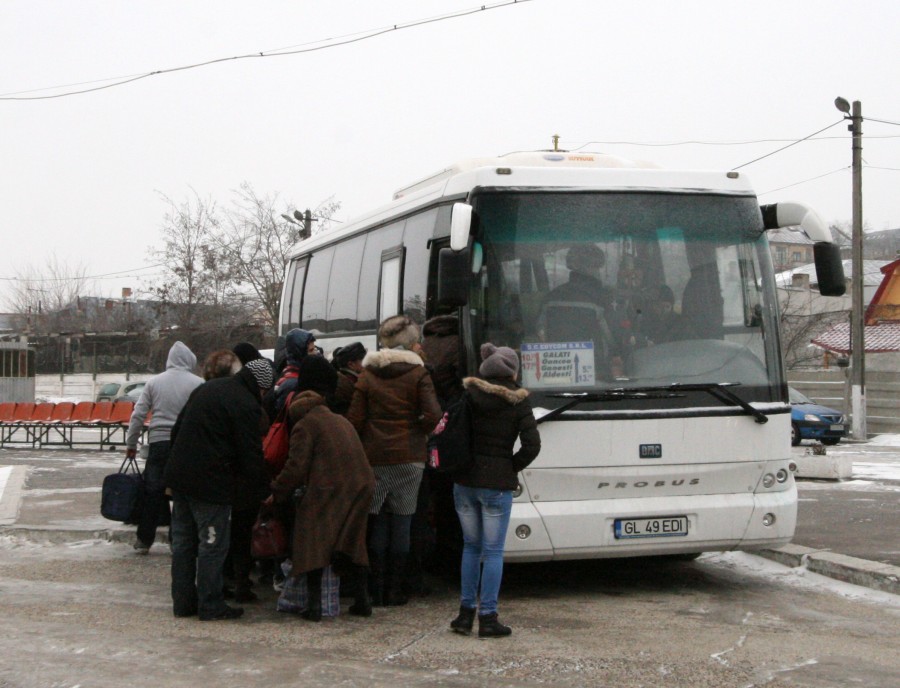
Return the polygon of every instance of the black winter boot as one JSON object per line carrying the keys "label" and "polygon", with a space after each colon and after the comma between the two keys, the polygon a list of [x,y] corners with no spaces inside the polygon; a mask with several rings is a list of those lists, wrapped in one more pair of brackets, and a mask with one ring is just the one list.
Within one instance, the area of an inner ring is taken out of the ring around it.
{"label": "black winter boot", "polygon": [[513,629],[500,623],[498,619],[498,614],[496,612],[478,616],[479,625],[478,638],[488,638],[503,637],[511,635]]}
{"label": "black winter boot", "polygon": [[385,606],[384,596],[385,578],[385,557],[383,553],[376,552],[373,550],[369,550],[370,571],[368,578],[368,589],[372,605],[378,607]]}
{"label": "black winter boot", "polygon": [[321,604],[322,590],[321,586],[323,569],[315,569],[307,573],[308,601],[307,609],[301,613],[302,617],[308,620],[316,622],[321,621],[322,615],[322,608]]}
{"label": "black winter boot", "polygon": [[408,604],[408,598],[405,591],[405,581],[407,557],[407,553],[392,553],[391,556],[388,580],[386,586],[387,590],[385,596],[385,606],[402,606]]}
{"label": "black winter boot", "polygon": [[356,616],[369,617],[372,615],[372,603],[369,595],[367,582],[368,574],[366,568],[360,566],[356,568],[355,577],[355,599],[354,604],[349,607],[349,613]]}
{"label": "black winter boot", "polygon": [[464,606],[460,606],[458,615],[450,624],[452,630],[463,635],[470,635],[473,629],[476,608],[469,608]]}

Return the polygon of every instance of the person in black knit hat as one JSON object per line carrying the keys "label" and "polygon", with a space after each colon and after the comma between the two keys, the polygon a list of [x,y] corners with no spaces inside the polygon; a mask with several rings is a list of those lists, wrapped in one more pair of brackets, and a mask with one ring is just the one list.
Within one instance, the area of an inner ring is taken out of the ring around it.
{"label": "person in black knit hat", "polygon": [[312,621],[319,621],[322,615],[321,586],[323,569],[333,563],[338,574],[351,578],[355,583],[356,600],[349,613],[360,616],[371,616],[372,608],[366,583],[369,563],[366,545],[367,516],[375,488],[375,479],[359,437],[350,422],[329,410],[326,399],[334,394],[338,375],[331,364],[320,356],[308,356],[300,363],[297,393],[289,408],[292,427],[289,455],[284,468],[271,485],[274,501],[286,503],[299,487],[304,495],[295,504],[291,576],[307,575],[309,606],[302,616]]}

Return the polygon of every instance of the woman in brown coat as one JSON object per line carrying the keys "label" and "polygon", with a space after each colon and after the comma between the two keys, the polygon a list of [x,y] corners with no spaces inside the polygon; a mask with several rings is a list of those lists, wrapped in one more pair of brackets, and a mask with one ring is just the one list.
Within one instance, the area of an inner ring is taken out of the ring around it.
{"label": "woman in brown coat", "polygon": [[347,417],[359,433],[375,474],[376,488],[369,513],[373,517],[369,539],[369,555],[372,572],[371,589],[374,604],[401,605],[407,601],[402,588],[404,570],[410,547],[410,525],[416,506],[426,455],[427,435],[433,430],[441,415],[433,383],[420,355],[419,332],[417,325],[406,316],[398,315],[385,320],[379,327],[379,336],[383,349],[367,354],[363,361],[364,371],[358,380]]}
{"label": "woman in brown coat", "polygon": [[338,373],[321,356],[308,356],[301,363],[297,392],[289,411],[293,423],[288,461],[271,486],[275,501],[286,502],[299,487],[304,493],[296,502],[293,536],[292,576],[307,573],[309,606],[303,617],[315,621],[321,620],[321,581],[323,568],[334,563],[341,573],[354,575],[356,579],[356,600],[349,613],[361,616],[372,615],[366,584],[368,561],[366,543],[367,512],[371,503],[375,485],[373,474],[357,434],[349,422],[328,408],[325,398],[334,394]]}

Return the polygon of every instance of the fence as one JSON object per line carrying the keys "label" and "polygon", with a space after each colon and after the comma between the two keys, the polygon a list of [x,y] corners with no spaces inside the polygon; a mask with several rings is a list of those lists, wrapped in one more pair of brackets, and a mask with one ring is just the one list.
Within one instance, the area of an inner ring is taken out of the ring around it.
{"label": "fence", "polygon": [[[900,434],[900,372],[866,371],[866,423],[869,436],[881,434]],[[840,410],[845,414],[849,414],[849,405],[846,369],[812,371],[796,370],[788,372],[789,384],[818,403]]]}

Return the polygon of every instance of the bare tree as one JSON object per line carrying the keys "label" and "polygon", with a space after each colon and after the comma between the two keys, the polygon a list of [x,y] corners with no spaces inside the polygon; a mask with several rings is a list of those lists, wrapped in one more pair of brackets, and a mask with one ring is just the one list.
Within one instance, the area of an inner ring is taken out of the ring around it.
{"label": "bare tree", "polygon": [[780,304],[781,346],[786,369],[790,370],[818,364],[823,356],[821,350],[811,345],[811,340],[822,333],[835,323],[847,319],[848,310],[833,310],[835,306],[833,300],[820,296],[806,287],[785,287],[778,289]]}
{"label": "bare tree", "polygon": [[70,316],[77,316],[80,309],[78,302],[80,296],[84,296],[96,287],[88,275],[88,267],[83,263],[71,264],[59,258],[52,252],[43,265],[28,264],[18,271],[5,298],[5,305],[9,310],[26,316],[33,331],[45,331],[59,327],[59,321],[65,311],[70,311]]}
{"label": "bare tree", "polygon": [[[215,246],[220,260],[239,291],[251,298],[245,299],[273,330],[278,320],[283,280],[291,249],[298,238],[298,229],[295,223],[285,218],[293,204],[279,201],[278,194],[258,195],[249,183],[245,182],[234,193],[233,205],[223,213],[224,219],[215,236]],[[328,229],[333,214],[340,208],[340,203],[330,198],[318,205],[313,213],[317,233]]]}
{"label": "bare tree", "polygon": [[172,324],[190,331],[227,327],[235,318],[234,278],[229,265],[221,261],[217,250],[221,223],[215,203],[208,199],[204,200],[194,191],[193,198],[178,204],[168,197],[162,196],[169,206],[164,218],[161,232],[163,243],[162,249],[150,249],[152,258],[162,263],[165,275],[161,281],[153,285],[153,291],[160,302],[163,325]]}

